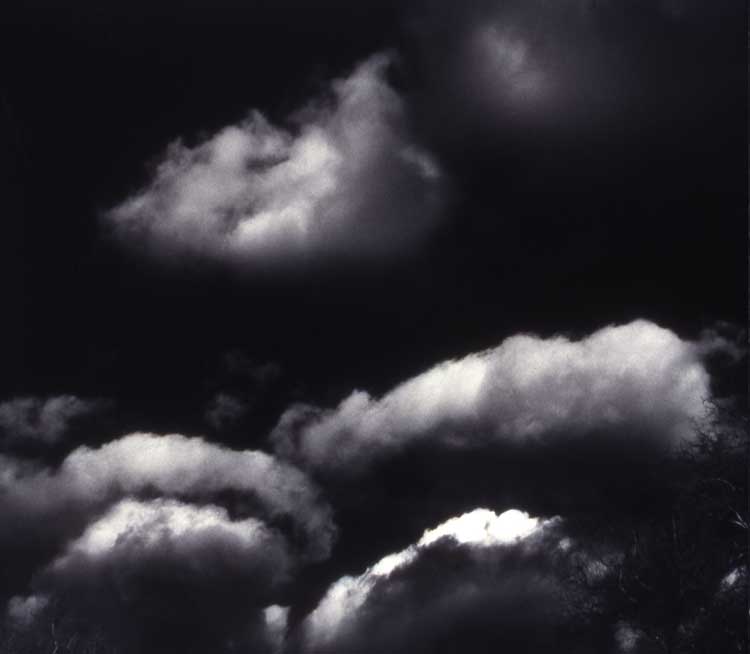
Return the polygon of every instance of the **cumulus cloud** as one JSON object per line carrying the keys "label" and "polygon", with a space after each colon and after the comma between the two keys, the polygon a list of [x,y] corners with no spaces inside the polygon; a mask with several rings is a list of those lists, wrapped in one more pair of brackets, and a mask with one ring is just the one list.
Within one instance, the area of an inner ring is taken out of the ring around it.
{"label": "cumulus cloud", "polygon": [[195,651],[204,652],[279,652],[284,640],[287,611],[279,605],[303,565],[328,557],[336,532],[331,509],[313,482],[301,471],[260,451],[239,451],[176,434],[164,435],[134,433],[96,448],[78,447],[55,468],[9,456],[0,456],[0,544],[14,565],[2,571],[13,583],[6,597],[6,621],[18,638],[33,641],[36,649],[46,649],[43,639],[81,638],[113,645],[123,652]]}
{"label": "cumulus cloud", "polygon": [[[477,646],[484,638],[486,651],[497,651],[523,638],[532,646],[514,651],[531,651],[542,643],[535,639],[553,620],[549,612],[553,605],[554,570],[556,558],[565,556],[565,548],[560,547],[560,518],[537,519],[517,510],[510,510],[498,515],[488,509],[477,509],[426,531],[418,541],[404,550],[383,558],[358,576],[345,576],[331,585],[317,606],[302,622],[298,636],[303,651],[332,653],[385,651],[392,652],[485,651]],[[485,620],[484,630],[470,634]],[[462,643],[450,640],[458,636]]]}
{"label": "cumulus cloud", "polygon": [[435,224],[439,206],[437,180],[440,174],[432,158],[408,138],[402,100],[384,79],[389,57],[377,54],[358,66],[349,77],[332,82],[329,94],[296,114],[289,129],[273,125],[257,110],[241,123],[227,127],[191,149],[178,141],[171,145],[147,187],[107,213],[106,218],[120,237],[129,243],[149,246],[157,255],[166,253],[204,257],[241,265],[297,263],[324,258],[392,254],[415,242]]}
{"label": "cumulus cloud", "polygon": [[51,569],[63,575],[65,570],[75,566],[77,560],[102,561],[114,553],[136,550],[139,557],[149,555],[153,551],[163,549],[173,550],[169,556],[189,558],[202,550],[213,549],[215,543],[224,543],[218,550],[226,548],[238,551],[238,556],[222,557],[240,566],[249,564],[258,552],[264,551],[279,559],[273,567],[285,569],[289,564],[283,540],[267,528],[262,521],[252,518],[230,521],[226,509],[212,505],[196,506],[169,499],[146,501],[123,499],[86,529],[84,533],[70,544],[65,555],[55,561]]}
{"label": "cumulus cloud", "polygon": [[[13,597],[7,609],[16,622],[34,624],[52,596],[71,611],[103,625],[107,629],[125,629],[129,634],[122,640],[127,651],[159,651],[164,642],[170,647],[195,646],[196,639],[203,651],[232,651],[227,641],[267,645],[253,651],[270,651],[278,640],[284,611],[265,606],[288,579],[295,562],[282,535],[256,518],[231,519],[226,509],[214,505],[196,506],[171,499],[141,500],[123,499],[98,518],[35,578],[35,592],[27,597]],[[156,627],[160,636],[148,633]]]}
{"label": "cumulus cloud", "polygon": [[218,497],[230,497],[236,511],[248,513],[258,512],[268,519],[290,523],[294,537],[302,544],[307,556],[317,559],[328,555],[335,533],[330,509],[316,487],[301,471],[265,453],[257,451],[235,451],[195,438],[174,434],[163,436],[136,432],[97,448],[80,447],[69,454],[56,469],[30,469],[8,459],[3,464],[1,505],[5,519],[10,515],[23,516],[23,521],[36,524],[33,518],[55,520],[61,511],[68,510],[64,527],[74,530],[76,517],[84,519],[118,498],[154,494],[189,499],[197,503],[207,503]]}
{"label": "cumulus cloud", "polygon": [[361,390],[351,394],[333,411],[295,405],[284,414],[272,435],[277,451],[320,471],[348,474],[421,442],[449,449],[487,447],[503,443],[522,446],[559,440],[615,436],[665,447],[692,436],[695,421],[705,417],[704,400],[709,397],[709,377],[700,358],[702,347],[652,323],[640,320],[625,325],[606,327],[578,341],[559,336],[546,339],[531,335],[512,336],[495,348],[441,364],[409,380],[377,400]]}
{"label": "cumulus cloud", "polygon": [[17,397],[0,403],[0,444],[10,445],[27,443],[52,444],[59,442],[73,425],[85,418],[97,414],[109,405],[106,401],[95,399],[84,399],[69,394],[45,398],[33,397]]}

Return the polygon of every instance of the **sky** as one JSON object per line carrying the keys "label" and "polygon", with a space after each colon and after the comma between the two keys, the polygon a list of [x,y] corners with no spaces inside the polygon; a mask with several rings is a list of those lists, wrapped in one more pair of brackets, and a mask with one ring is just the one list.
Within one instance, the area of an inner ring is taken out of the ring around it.
{"label": "sky", "polygon": [[574,525],[588,517],[638,515],[668,493],[650,473],[708,420],[706,402],[745,402],[747,146],[745,5],[735,1],[516,0],[335,2],[331,0],[110,2],[34,0],[9,6],[0,28],[0,185],[3,215],[0,260],[5,308],[0,333],[0,602],[12,633],[41,632],[55,610],[126,652],[325,654],[480,651],[539,652],[566,641],[570,651],[636,651],[636,633],[623,621],[599,624],[585,639],[568,630],[558,602],[564,570],[593,551]]}

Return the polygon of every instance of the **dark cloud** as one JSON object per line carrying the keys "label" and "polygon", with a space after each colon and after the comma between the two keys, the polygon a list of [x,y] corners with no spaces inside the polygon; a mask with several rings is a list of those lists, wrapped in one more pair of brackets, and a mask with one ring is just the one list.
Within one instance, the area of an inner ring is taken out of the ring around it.
{"label": "dark cloud", "polygon": [[53,445],[65,438],[69,431],[88,419],[111,408],[112,403],[101,399],[89,399],[68,395],[61,395],[44,398],[36,397],[17,397],[0,403],[0,447],[44,445]]}
{"label": "dark cloud", "polygon": [[206,386],[215,390],[206,404],[203,416],[206,423],[218,432],[245,432],[245,437],[257,431],[265,431],[263,420],[268,412],[274,410],[279,402],[286,399],[290,390],[288,380],[284,379],[284,369],[276,362],[257,362],[241,350],[231,350],[223,355],[219,368]]}
{"label": "dark cloud", "polygon": [[[637,124],[650,131],[656,124],[669,129],[669,121],[705,121],[710,100],[703,83],[720,90],[729,68],[716,69],[728,43],[722,42],[718,30],[739,8],[730,2],[720,2],[709,8],[693,2],[641,2],[566,0],[559,2],[503,0],[479,0],[459,5],[424,1],[413,14],[411,50],[427,102],[435,105],[436,128],[448,139],[455,138],[444,121],[462,135],[505,135],[502,139],[512,143],[514,130],[524,130],[524,138],[534,137],[526,130],[541,129],[547,138],[564,133],[594,134],[605,128],[616,132]],[[697,40],[709,48],[698,53],[689,50]]]}
{"label": "dark cloud", "polygon": [[303,565],[328,557],[336,532],[330,507],[316,486],[300,471],[260,451],[234,451],[199,439],[175,435],[131,434],[97,448],[80,447],[69,454],[56,468],[11,457],[0,459],[0,512],[3,528],[0,543],[5,553],[12,553],[13,568],[4,565],[3,574],[10,582],[5,590],[8,621],[19,634],[45,633],[58,621],[75,630],[80,622],[94,625],[126,651],[197,651],[234,651],[235,647],[254,646],[259,651],[271,651],[278,643],[283,609],[270,609]]}
{"label": "dark cloud", "polygon": [[239,421],[251,408],[248,402],[240,398],[224,392],[219,392],[213,396],[204,414],[206,422],[216,430],[220,430]]}
{"label": "dark cloud", "polygon": [[[559,604],[561,573],[573,544],[565,536],[560,519],[538,520],[514,509],[498,515],[489,510],[474,510],[425,532],[419,541],[400,552],[384,557],[360,575],[344,577],[332,584],[316,608],[307,616],[290,640],[299,642],[300,651],[330,654],[357,652],[422,652],[426,653],[471,652],[536,652],[566,645],[561,628],[565,621],[564,612]],[[589,634],[589,640],[577,643],[580,652],[596,651],[598,634]]]}
{"label": "dark cloud", "polygon": [[358,66],[350,76],[333,82],[327,96],[313,102],[292,117],[293,128],[276,127],[256,111],[240,124],[225,128],[192,149],[177,141],[168,150],[148,187],[109,212],[105,217],[125,243],[150,249],[158,257],[180,256],[199,257],[241,267],[287,266],[335,258],[386,257],[404,249],[430,231],[439,217],[439,172],[432,158],[410,140],[404,129],[402,100],[384,79],[389,57],[377,54]]}
{"label": "dark cloud", "polygon": [[294,563],[283,536],[252,517],[232,521],[225,509],[209,505],[197,507],[174,500],[137,501],[128,499],[121,501],[87,527],[83,534],[68,544],[64,552],[36,576],[33,595],[13,598],[9,605],[9,617],[29,629],[46,627],[45,610],[50,602],[65,601],[67,613],[75,613],[117,635],[126,651],[191,651],[229,651],[253,641],[267,641],[270,651],[274,634],[265,632],[264,609],[289,577]]}
{"label": "dark cloud", "polygon": [[746,358],[748,350],[748,339],[747,330],[731,323],[721,321],[703,330],[701,334],[701,348],[705,356],[717,356],[722,357],[731,365],[738,364]]}

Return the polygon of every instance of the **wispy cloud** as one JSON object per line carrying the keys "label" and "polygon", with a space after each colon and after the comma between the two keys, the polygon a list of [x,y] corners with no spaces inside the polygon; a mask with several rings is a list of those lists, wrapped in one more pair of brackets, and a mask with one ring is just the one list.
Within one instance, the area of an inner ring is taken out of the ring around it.
{"label": "wispy cloud", "polygon": [[59,442],[72,426],[83,419],[104,411],[111,406],[111,402],[99,399],[89,399],[68,395],[61,395],[44,398],[27,396],[10,399],[0,403],[0,445],[6,444],[10,445],[28,443],[46,444],[50,445]]}

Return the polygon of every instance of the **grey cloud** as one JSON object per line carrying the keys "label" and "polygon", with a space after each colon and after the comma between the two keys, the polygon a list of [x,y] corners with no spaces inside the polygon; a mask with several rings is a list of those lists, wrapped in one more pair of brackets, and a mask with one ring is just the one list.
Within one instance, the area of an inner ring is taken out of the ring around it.
{"label": "grey cloud", "polygon": [[103,400],[81,398],[71,395],[61,395],[46,398],[32,397],[17,397],[0,403],[0,443],[15,444],[26,442],[53,444],[61,440],[76,422],[105,410],[111,404]]}
{"label": "grey cloud", "polygon": [[224,392],[218,392],[213,396],[206,409],[204,416],[207,423],[215,429],[219,430],[227,426],[235,423],[245,415],[250,408],[248,401],[231,394]]}
{"label": "grey cloud", "polygon": [[700,345],[703,355],[713,355],[718,354],[728,358],[731,363],[736,364],[743,360],[747,355],[747,331],[734,324],[723,322],[718,322],[711,327],[704,329],[701,333]]}
{"label": "grey cloud", "polygon": [[[540,127],[553,133],[569,130],[573,134],[640,121],[644,111],[651,121],[673,121],[675,111],[690,115],[706,100],[705,87],[717,78],[713,70],[680,63],[678,59],[692,56],[686,44],[704,40],[708,58],[716,48],[708,24],[723,13],[731,17],[738,7],[721,1],[710,6],[690,0],[665,0],[661,2],[640,2],[572,0],[474,0],[463,3],[423,3],[414,20],[416,37],[421,44],[417,58],[427,85],[425,110],[436,110],[439,117],[434,127],[436,139],[450,138],[455,130],[478,138],[530,129],[538,139]],[[459,140],[456,147],[466,146]]]}

